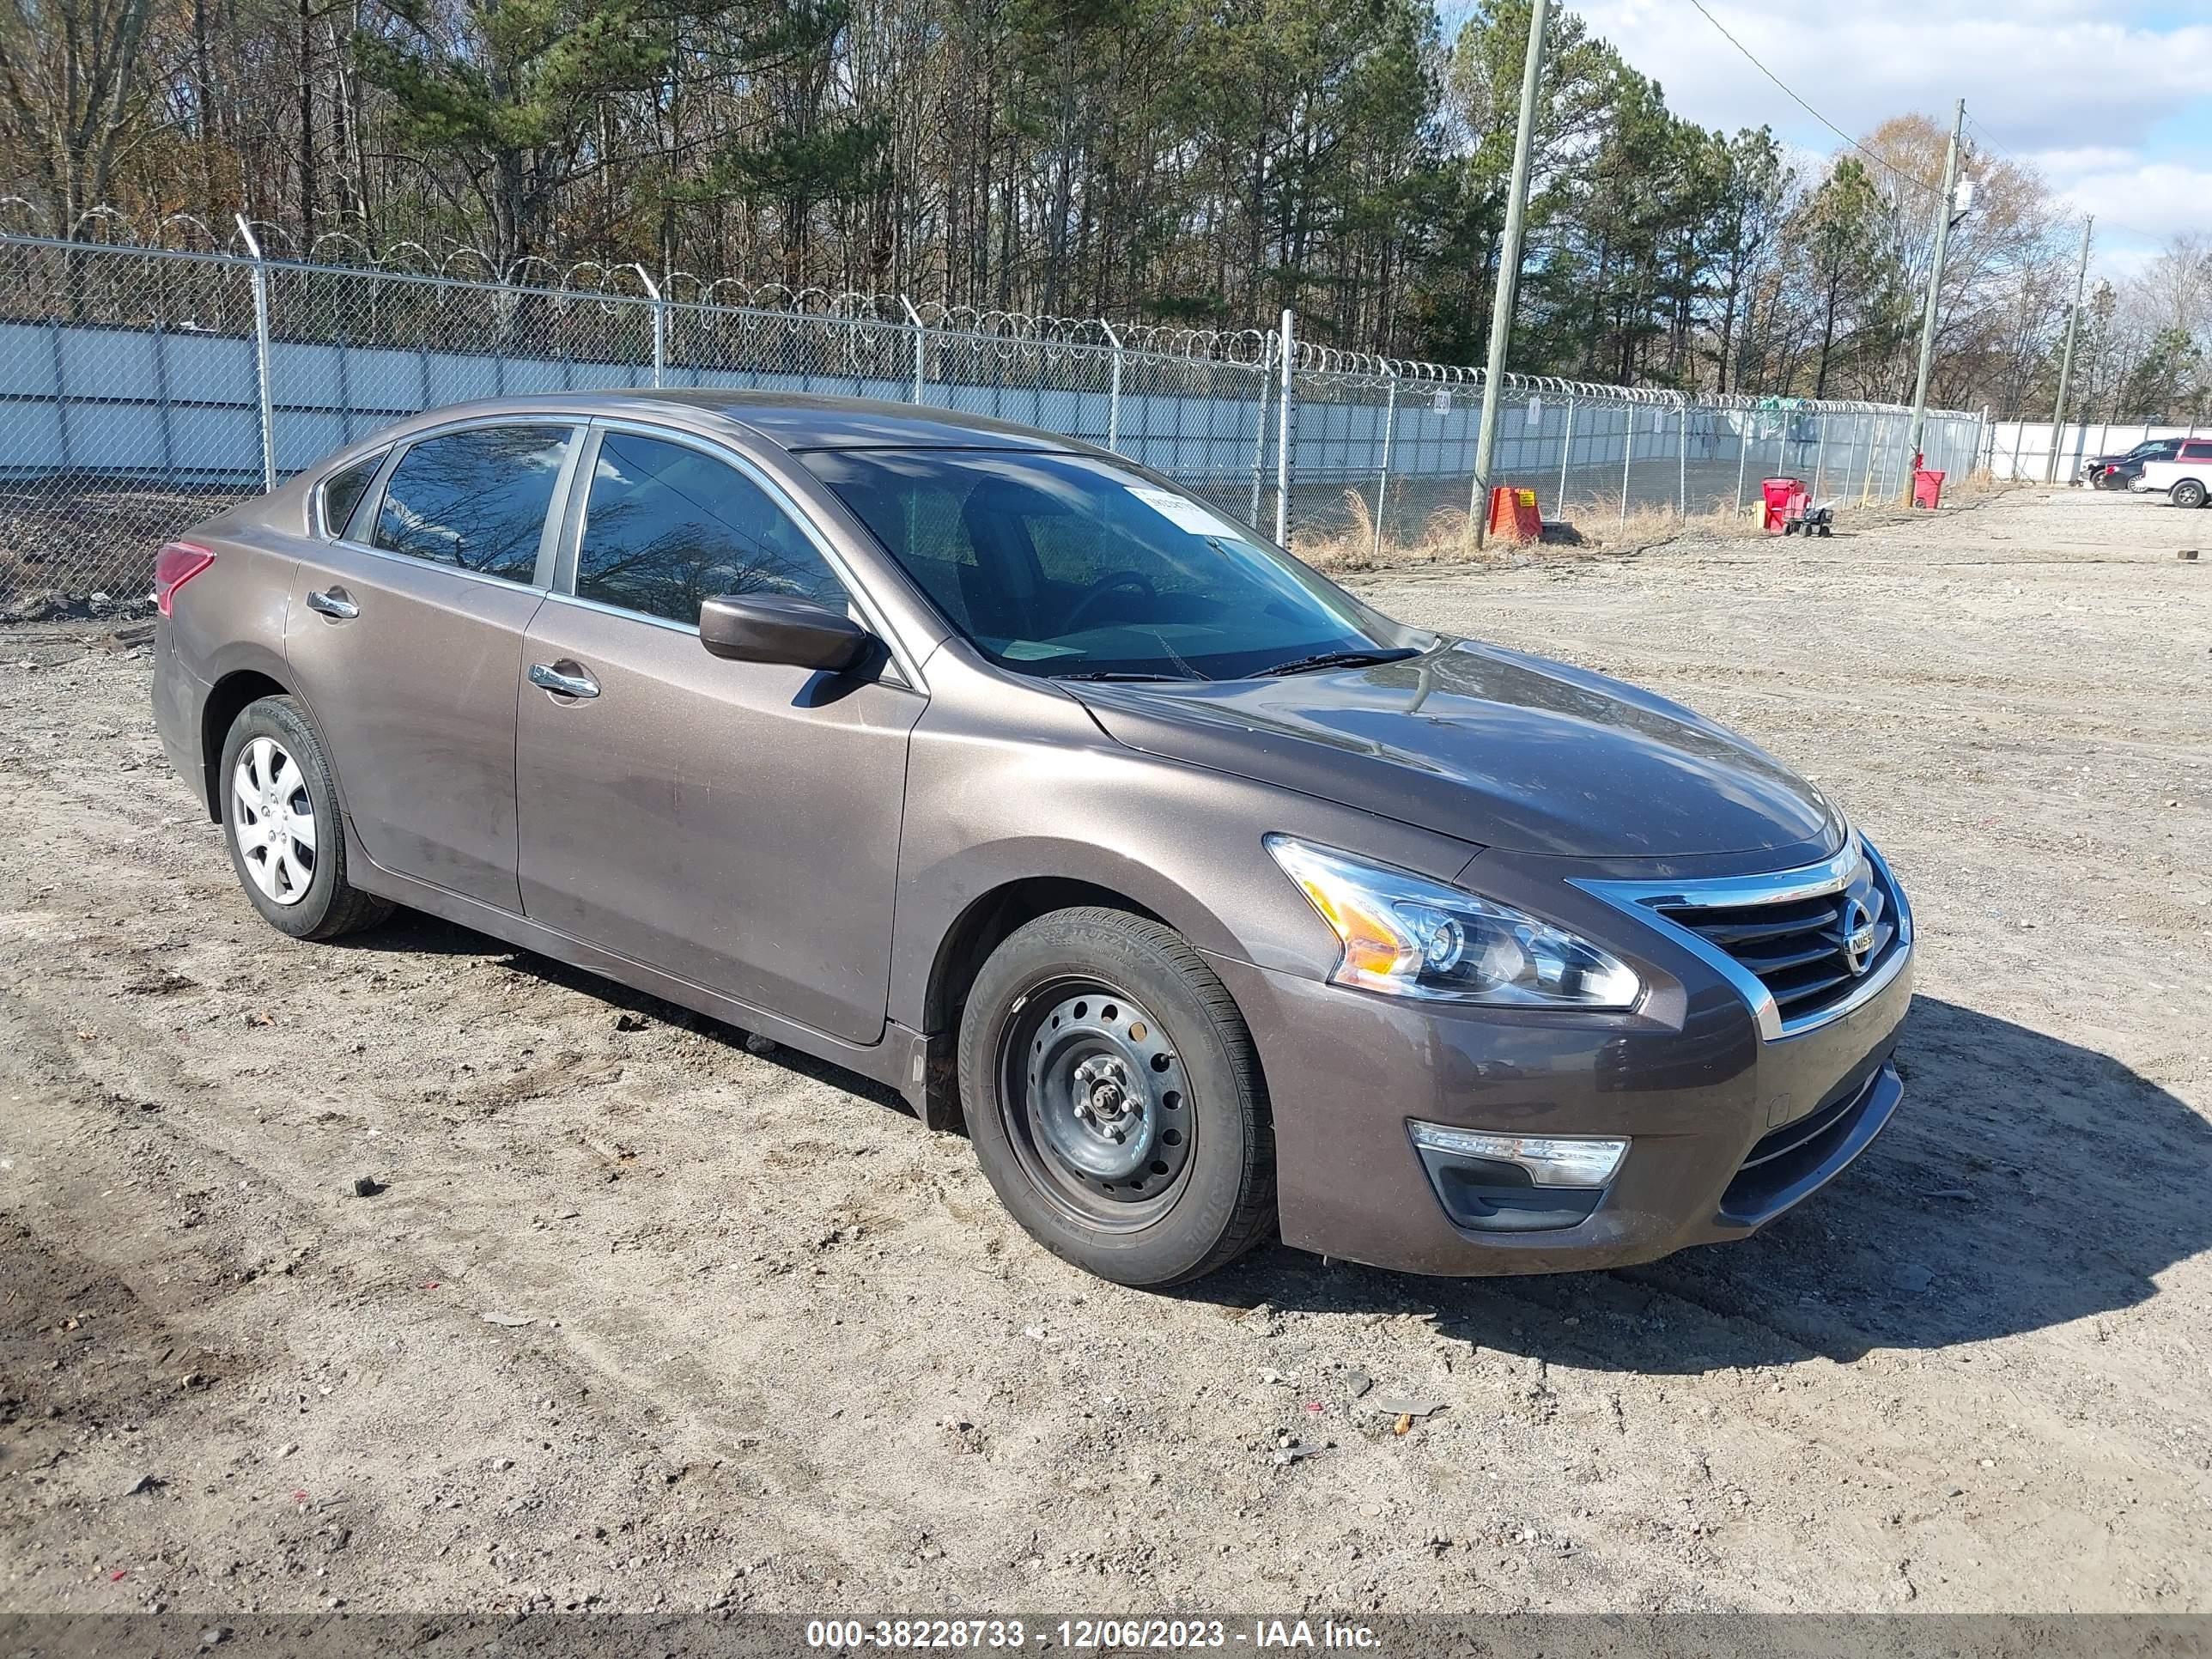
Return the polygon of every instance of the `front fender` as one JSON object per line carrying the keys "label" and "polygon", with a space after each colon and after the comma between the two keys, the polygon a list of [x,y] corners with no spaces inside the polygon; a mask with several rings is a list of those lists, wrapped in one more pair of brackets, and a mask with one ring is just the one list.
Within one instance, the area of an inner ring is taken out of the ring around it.
{"label": "front fender", "polygon": [[933,704],[915,734],[902,838],[889,1001],[890,1017],[915,1031],[930,1030],[930,981],[941,949],[975,906],[1012,884],[1044,878],[1085,883],[1155,915],[1203,952],[1320,978],[1338,959],[1337,939],[1266,852],[1261,839],[1273,830],[1344,848],[1449,881],[1477,850],[1468,843],[1278,787],[1128,750],[1106,736],[1074,700],[1051,692],[969,697],[933,667]]}

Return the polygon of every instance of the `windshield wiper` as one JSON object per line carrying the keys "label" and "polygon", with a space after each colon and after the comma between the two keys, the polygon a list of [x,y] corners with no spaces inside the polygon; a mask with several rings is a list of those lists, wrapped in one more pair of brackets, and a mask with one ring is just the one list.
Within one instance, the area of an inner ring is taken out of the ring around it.
{"label": "windshield wiper", "polygon": [[1296,659],[1255,671],[1255,677],[1275,677],[1328,668],[1371,665],[1406,659],[1420,653],[1413,648],[1347,650],[1322,653]]}
{"label": "windshield wiper", "polygon": [[1146,672],[1111,671],[1084,671],[1053,675],[1047,678],[1058,681],[1153,682],[1178,683],[1190,677]]}

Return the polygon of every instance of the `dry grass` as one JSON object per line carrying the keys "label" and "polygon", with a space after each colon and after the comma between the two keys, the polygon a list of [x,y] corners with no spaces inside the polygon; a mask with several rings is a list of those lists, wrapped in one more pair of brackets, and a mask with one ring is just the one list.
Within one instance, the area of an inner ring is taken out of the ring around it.
{"label": "dry grass", "polygon": [[1470,515],[1462,508],[1443,508],[1426,517],[1413,538],[1387,534],[1377,543],[1371,508],[1360,490],[1344,491],[1344,526],[1332,532],[1309,532],[1297,538],[1297,550],[1305,562],[1328,572],[1347,573],[1432,565],[1480,565],[1526,557],[1576,560],[1656,545],[1686,534],[1717,538],[1759,534],[1752,522],[1723,506],[1686,517],[1668,507],[1637,507],[1623,516],[1617,507],[1593,501],[1570,505],[1560,524],[1548,525],[1546,538],[1537,544],[1494,539],[1477,552],[1468,533]]}
{"label": "dry grass", "polygon": [[1346,524],[1332,533],[1301,535],[1297,550],[1303,559],[1317,568],[1340,573],[1425,564],[1484,562],[1485,556],[1474,553],[1468,532],[1468,514],[1464,509],[1445,508],[1430,514],[1413,540],[1387,535],[1377,543],[1372,510],[1360,489],[1347,489],[1342,492]]}
{"label": "dry grass", "polygon": [[[1372,508],[1363,490],[1343,490],[1342,525],[1328,532],[1309,528],[1296,539],[1300,558],[1318,569],[1340,574],[1431,566],[1480,566],[1526,559],[1572,560],[1623,556],[1686,538],[1715,541],[1762,539],[1766,535],[1749,506],[1741,512],[1726,498],[1685,515],[1668,505],[1634,506],[1623,515],[1617,500],[1596,499],[1570,503],[1540,544],[1493,540],[1479,552],[1471,544],[1467,511],[1451,507],[1431,513],[1412,538],[1386,532],[1377,544]],[[1914,511],[1885,495],[1863,501],[1847,495],[1823,497],[1833,506],[1838,532],[1900,521]],[[1945,482],[1944,506],[1975,507],[2024,485],[1993,480],[1985,471]]]}

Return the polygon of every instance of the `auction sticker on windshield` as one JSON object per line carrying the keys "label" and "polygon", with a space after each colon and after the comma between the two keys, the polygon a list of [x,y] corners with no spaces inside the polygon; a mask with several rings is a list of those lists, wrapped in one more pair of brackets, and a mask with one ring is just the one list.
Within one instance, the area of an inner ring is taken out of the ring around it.
{"label": "auction sticker on windshield", "polygon": [[1182,530],[1195,535],[1243,539],[1244,532],[1196,502],[1162,489],[1132,484],[1129,493]]}

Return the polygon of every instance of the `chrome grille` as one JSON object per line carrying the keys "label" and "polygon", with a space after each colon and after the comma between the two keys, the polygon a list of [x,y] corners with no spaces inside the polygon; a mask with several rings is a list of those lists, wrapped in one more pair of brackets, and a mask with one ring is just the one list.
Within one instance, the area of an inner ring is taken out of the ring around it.
{"label": "chrome grille", "polygon": [[[1908,973],[1914,933],[1911,907],[1879,853],[1853,833],[1835,854],[1817,863],[1765,873],[1660,880],[1572,879],[1572,884],[1656,927],[1701,957],[1728,980],[1751,1008],[1762,1036],[1771,1041],[1793,1037],[1849,1014]],[[1863,931],[1863,956],[1854,964],[1846,940]]]}
{"label": "chrome grille", "polygon": [[[1817,1014],[1847,995],[1855,985],[1881,967],[1899,940],[1894,898],[1872,864],[1861,859],[1842,885],[1829,892],[1767,902],[1732,904],[1660,903],[1654,907],[1674,923],[1698,935],[1757,978],[1765,987],[1784,1024]],[[1845,942],[1850,933],[1871,933],[1855,965]]]}
{"label": "chrome grille", "polygon": [[[1898,938],[1892,902],[1869,863],[1861,863],[1852,879],[1838,891],[1767,905],[1659,905],[1659,914],[1726,952],[1764,983],[1784,1021],[1822,1010],[1880,965]],[[1871,940],[1853,965],[1844,943],[1848,933],[1871,929]]]}

